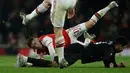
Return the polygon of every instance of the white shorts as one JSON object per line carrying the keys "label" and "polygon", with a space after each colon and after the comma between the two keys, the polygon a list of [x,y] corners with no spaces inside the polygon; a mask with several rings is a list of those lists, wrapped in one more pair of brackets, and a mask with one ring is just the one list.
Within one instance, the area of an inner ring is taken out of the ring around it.
{"label": "white shorts", "polygon": [[76,42],[78,38],[79,37],[86,31],[87,31],[85,24],[86,23],[80,23],[82,24],[78,24],[78,25],[73,27],[66,30],[67,31],[69,36],[71,40],[71,43],[76,43]]}
{"label": "white shorts", "polygon": [[51,3],[52,4],[51,9],[51,20],[54,27],[64,27],[65,17],[68,10],[73,8],[76,4],[76,1],[78,0],[52,0]]}

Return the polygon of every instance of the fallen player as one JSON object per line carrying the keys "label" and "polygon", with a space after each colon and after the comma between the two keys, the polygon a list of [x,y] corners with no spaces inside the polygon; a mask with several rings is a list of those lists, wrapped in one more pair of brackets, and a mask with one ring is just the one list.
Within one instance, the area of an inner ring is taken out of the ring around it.
{"label": "fallen player", "polygon": [[[104,67],[108,68],[113,67],[117,68],[118,67],[124,67],[126,66],[122,63],[121,63],[118,65],[115,60],[115,54],[120,52],[125,48],[128,43],[126,39],[124,38],[126,37],[119,36],[121,37],[117,37],[114,41],[102,42],[92,42],[86,47],[85,47],[82,45],[78,43],[76,43],[69,45],[69,47],[65,49],[65,58],[69,64],[67,65],[69,66],[73,64],[78,60],[81,60],[81,64],[85,64],[99,61],[103,61],[104,65]],[[31,63],[31,66],[40,67],[57,67],[58,64],[56,62],[52,61],[50,61],[42,59],[37,59],[24,56],[20,54],[19,54],[17,58],[17,62],[19,65],[19,67],[26,66],[30,66],[30,65],[26,63]]]}

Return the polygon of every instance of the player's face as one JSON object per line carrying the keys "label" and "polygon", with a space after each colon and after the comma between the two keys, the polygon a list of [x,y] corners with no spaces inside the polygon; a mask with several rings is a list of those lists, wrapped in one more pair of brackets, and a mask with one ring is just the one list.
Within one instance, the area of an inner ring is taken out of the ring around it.
{"label": "player's face", "polygon": [[120,52],[126,47],[120,44],[116,44],[115,46],[116,52]]}
{"label": "player's face", "polygon": [[31,47],[32,45],[32,48],[38,49],[42,49],[42,45],[39,40],[40,39],[36,38],[32,41]]}

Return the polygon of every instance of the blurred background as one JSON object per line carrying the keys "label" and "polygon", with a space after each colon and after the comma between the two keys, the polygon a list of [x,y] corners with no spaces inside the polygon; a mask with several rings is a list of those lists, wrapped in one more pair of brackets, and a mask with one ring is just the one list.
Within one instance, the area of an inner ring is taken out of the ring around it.
{"label": "blurred background", "polygon": [[[30,25],[25,26],[22,24],[22,20],[19,15],[19,12],[24,12],[27,14],[33,11],[43,0],[0,0],[0,55],[4,55],[7,53],[11,55],[16,54],[17,54],[19,50],[24,48],[24,49],[28,48],[26,44],[26,41],[28,36],[32,36],[37,37],[44,34],[53,33],[53,30],[52,25],[50,21],[49,14],[50,16],[50,12],[49,8],[48,11],[44,13],[32,20],[29,24]],[[88,31],[91,34],[95,34],[96,36],[95,40],[98,41],[114,40],[116,37],[116,36],[120,35],[125,36],[128,40],[130,42],[130,0],[118,0],[119,6],[119,8],[117,8],[113,9],[106,14],[92,29]],[[82,22],[89,20],[94,13],[108,5],[112,0],[79,0],[79,1],[76,7],[76,15],[70,20],[66,20],[64,29],[65,27],[66,29],[76,25]],[[122,55],[129,55],[130,57],[130,44],[129,44],[125,50],[120,54]],[[78,39],[82,41],[84,40],[82,36]]]}

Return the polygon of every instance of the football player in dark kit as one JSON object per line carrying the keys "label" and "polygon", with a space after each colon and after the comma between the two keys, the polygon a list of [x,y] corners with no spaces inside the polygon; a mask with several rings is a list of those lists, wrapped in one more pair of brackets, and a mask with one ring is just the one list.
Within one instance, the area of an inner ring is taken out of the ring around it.
{"label": "football player in dark kit", "polygon": [[[115,54],[120,52],[125,48],[128,43],[126,39],[124,38],[126,37],[121,36],[119,37],[117,37],[114,41],[100,42],[90,42],[90,44],[86,47],[82,46],[82,45],[77,43],[73,44],[72,44],[67,48],[65,50],[65,57],[68,63],[69,63],[68,67],[69,66],[73,64],[78,60],[81,60],[81,63],[84,64],[98,61],[102,61],[104,62],[104,66],[107,68],[112,67],[109,65],[113,65],[113,67],[124,67],[126,66],[122,63],[121,63],[118,65],[115,60]],[[28,62],[32,63],[32,66],[41,67],[55,67],[57,66],[55,62],[48,61],[41,59],[36,59],[30,58],[28,57],[27,63]]]}
{"label": "football player in dark kit", "polygon": [[[69,53],[65,54],[66,59],[70,64],[70,65],[74,63],[76,60],[77,59],[79,59],[80,57],[82,64],[94,62],[98,61],[102,61],[104,62],[104,66],[108,68],[110,67],[110,64],[113,64],[113,67],[124,67],[124,65],[122,63],[119,65],[116,64],[115,58],[115,54],[120,52],[125,48],[128,43],[126,39],[124,38],[126,37],[121,36],[119,37],[117,37],[115,41],[102,42],[98,42],[94,43],[92,42],[86,47],[85,48],[79,44],[73,44],[68,47],[69,49],[68,48],[69,52],[68,50]],[[73,50],[71,49],[75,49],[75,51]],[[70,56],[69,54],[70,52]],[[85,49],[82,49],[83,48]]]}

